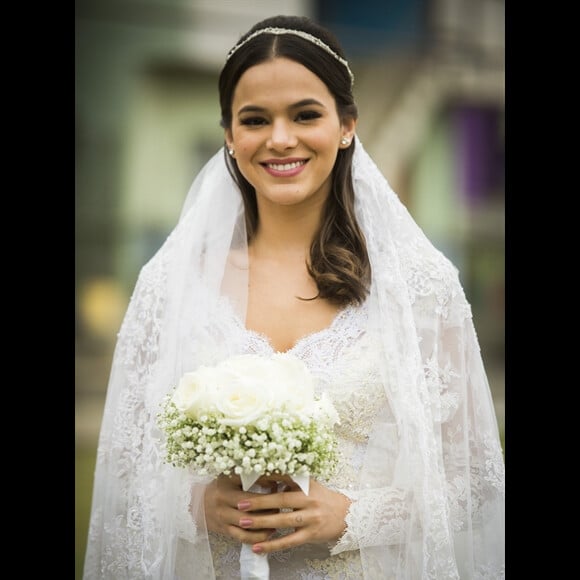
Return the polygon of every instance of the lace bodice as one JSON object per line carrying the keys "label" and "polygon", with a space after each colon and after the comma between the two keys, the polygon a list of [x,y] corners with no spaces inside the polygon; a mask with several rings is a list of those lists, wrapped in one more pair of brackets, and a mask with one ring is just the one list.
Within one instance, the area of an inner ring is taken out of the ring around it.
{"label": "lace bodice", "polygon": [[[369,431],[380,411],[390,413],[376,363],[377,351],[371,335],[365,331],[368,313],[365,307],[360,308],[349,306],[339,312],[329,327],[303,337],[289,350],[304,361],[318,381],[317,390],[329,394],[340,416],[340,424],[337,429],[341,454],[336,474],[328,484],[332,488],[352,496],[354,490],[360,487],[359,478]],[[332,557],[328,546],[307,546],[270,554],[271,580],[346,578],[361,577],[359,554],[345,536],[334,549],[341,555]],[[227,579],[239,578],[239,545],[213,533],[211,540],[217,577]],[[231,324],[235,329],[242,352],[268,355],[275,351],[266,336],[246,329],[228,305],[224,304],[221,310],[225,317],[224,325]],[[390,444],[396,451],[396,429],[393,420]],[[354,509],[349,517],[353,519],[367,514],[358,515]],[[308,561],[308,571],[303,565]]]}

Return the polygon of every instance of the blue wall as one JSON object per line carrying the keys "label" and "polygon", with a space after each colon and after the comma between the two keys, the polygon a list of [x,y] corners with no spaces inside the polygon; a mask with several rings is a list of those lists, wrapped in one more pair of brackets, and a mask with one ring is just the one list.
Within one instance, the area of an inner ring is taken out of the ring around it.
{"label": "blue wall", "polygon": [[317,0],[317,19],[334,31],[349,56],[365,56],[382,52],[386,49],[405,48],[420,48],[426,40],[427,0]]}

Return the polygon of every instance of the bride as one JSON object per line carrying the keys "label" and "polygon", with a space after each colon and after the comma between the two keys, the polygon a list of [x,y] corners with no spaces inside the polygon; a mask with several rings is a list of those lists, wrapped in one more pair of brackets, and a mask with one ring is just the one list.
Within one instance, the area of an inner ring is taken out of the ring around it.
{"label": "bride", "polygon": [[[355,136],[358,114],[352,93],[354,78],[341,47],[331,33],[304,17],[277,16],[258,23],[229,51],[218,82],[225,144],[199,173],[188,194],[179,222],[155,256],[142,269],[118,338],[101,429],[84,579],[230,579],[240,577],[239,553],[242,543],[269,558],[271,579],[389,578],[404,579],[504,579],[504,463],[491,396],[468,304],[454,266],[427,240]],[[244,352],[267,356],[288,351],[301,359],[316,378],[318,393],[328,392],[341,418],[336,432],[340,445],[339,469],[329,482],[311,481],[308,496],[290,481],[272,478],[272,494],[244,493],[238,477],[203,478],[164,462],[162,434],[155,423],[162,400],[183,373]]]}

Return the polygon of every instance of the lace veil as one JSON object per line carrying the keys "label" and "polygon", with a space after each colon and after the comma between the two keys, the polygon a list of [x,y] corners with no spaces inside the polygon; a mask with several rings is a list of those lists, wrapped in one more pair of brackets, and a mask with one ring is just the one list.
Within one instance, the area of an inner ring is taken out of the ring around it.
{"label": "lace veil", "polygon": [[[369,330],[380,336],[381,370],[386,396],[396,420],[398,453],[395,461],[387,460],[386,418],[379,417],[372,430],[359,487],[385,495],[392,489],[403,490],[410,508],[401,518],[400,533],[360,547],[365,578],[436,579],[503,577],[504,547],[504,466],[495,414],[469,307],[454,267],[426,238],[356,137],[353,169],[357,215],[367,241],[373,273],[369,302]],[[223,149],[219,150],[197,176],[188,194],[177,225],[155,256],[142,269],[118,337],[100,434],[84,579],[210,579],[215,577],[201,508],[204,481],[164,463],[160,442],[162,437],[155,423],[161,400],[183,372],[204,364],[213,364],[240,348],[219,315],[228,300],[241,320],[245,320],[247,281],[247,252],[244,211],[240,194],[226,168]]]}

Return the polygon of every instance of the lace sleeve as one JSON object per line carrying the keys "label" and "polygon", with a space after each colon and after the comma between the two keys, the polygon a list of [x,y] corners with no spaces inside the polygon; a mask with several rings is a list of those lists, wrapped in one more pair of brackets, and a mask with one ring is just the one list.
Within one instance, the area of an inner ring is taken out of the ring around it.
{"label": "lace sleeve", "polygon": [[407,491],[395,488],[383,488],[354,492],[346,490],[339,490],[352,501],[345,521],[346,525],[345,531],[341,537],[335,544],[330,546],[332,555],[369,546],[401,544],[405,542],[405,532],[410,511]]}

